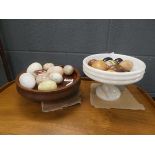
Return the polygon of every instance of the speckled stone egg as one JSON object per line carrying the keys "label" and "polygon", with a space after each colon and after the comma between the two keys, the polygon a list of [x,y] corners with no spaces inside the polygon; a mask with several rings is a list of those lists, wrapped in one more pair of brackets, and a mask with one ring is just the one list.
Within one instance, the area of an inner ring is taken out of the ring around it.
{"label": "speckled stone egg", "polygon": [[58,84],[62,82],[63,80],[63,76],[59,73],[51,73],[49,76],[49,78],[53,81],[54,81]]}

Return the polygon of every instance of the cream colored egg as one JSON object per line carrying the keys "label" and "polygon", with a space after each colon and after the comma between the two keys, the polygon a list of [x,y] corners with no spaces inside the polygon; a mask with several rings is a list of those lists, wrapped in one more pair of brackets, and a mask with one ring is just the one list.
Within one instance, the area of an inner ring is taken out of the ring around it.
{"label": "cream colored egg", "polygon": [[54,81],[58,84],[62,82],[63,80],[63,76],[59,73],[51,73],[49,76],[50,79]]}
{"label": "cream colored egg", "polygon": [[47,70],[48,75],[49,74],[51,74],[53,70],[53,67],[55,66],[51,67]]}
{"label": "cream colored egg", "polygon": [[24,73],[20,75],[19,80],[20,83],[23,87],[31,89],[35,87],[36,82],[34,76],[32,74],[28,73]]}
{"label": "cream colored egg", "polygon": [[44,74],[40,74],[36,76],[36,83],[38,84],[44,81],[49,80],[50,80],[50,79],[47,73],[42,73]]}
{"label": "cream colored egg", "polygon": [[64,73],[64,74],[69,75],[71,75],[73,73],[74,69],[71,65],[65,65],[63,69]]}
{"label": "cream colored egg", "polygon": [[28,66],[27,71],[27,73],[29,73],[33,75],[35,74],[33,73],[37,70],[42,70],[42,65],[40,63],[36,62],[32,63],[32,64]]}
{"label": "cream colored egg", "polygon": [[57,89],[57,85],[56,82],[51,80],[49,80],[41,82],[38,86],[38,90],[45,91],[49,92],[50,91],[56,90]]}
{"label": "cream colored egg", "polygon": [[47,70],[48,75],[49,74],[54,73],[61,73],[59,74],[63,75],[63,68],[60,66],[54,66],[50,68]]}
{"label": "cream colored egg", "polygon": [[55,65],[52,63],[47,63],[43,65],[43,69],[47,70]]}

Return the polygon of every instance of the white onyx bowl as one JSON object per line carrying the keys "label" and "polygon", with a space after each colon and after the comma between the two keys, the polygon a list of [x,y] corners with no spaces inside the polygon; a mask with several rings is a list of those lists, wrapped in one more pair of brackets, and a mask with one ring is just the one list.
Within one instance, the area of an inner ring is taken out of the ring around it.
{"label": "white onyx bowl", "polygon": [[[117,100],[121,95],[119,88],[113,85],[126,85],[135,83],[141,80],[143,77],[145,73],[146,66],[144,62],[134,57],[129,56],[125,55],[110,53],[105,53],[103,54],[97,54],[91,55],[87,57],[83,60],[83,72],[90,78],[101,83],[102,83],[102,85],[97,87],[96,92],[97,96],[102,99],[105,100],[110,101]],[[102,60],[107,57],[111,57],[114,59],[118,58],[122,58],[124,60],[129,60],[133,62],[133,67],[131,71],[129,72],[112,72],[104,71],[97,69],[94,68],[88,65],[88,62],[93,59]]]}

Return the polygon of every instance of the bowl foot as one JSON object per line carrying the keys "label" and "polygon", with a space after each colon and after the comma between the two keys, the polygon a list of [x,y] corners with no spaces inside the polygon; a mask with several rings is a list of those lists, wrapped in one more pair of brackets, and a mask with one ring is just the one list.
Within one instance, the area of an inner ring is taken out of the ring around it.
{"label": "bowl foot", "polygon": [[115,86],[113,85],[103,84],[99,86],[96,88],[96,94],[100,99],[108,101],[113,101],[119,99],[121,95],[121,91]]}

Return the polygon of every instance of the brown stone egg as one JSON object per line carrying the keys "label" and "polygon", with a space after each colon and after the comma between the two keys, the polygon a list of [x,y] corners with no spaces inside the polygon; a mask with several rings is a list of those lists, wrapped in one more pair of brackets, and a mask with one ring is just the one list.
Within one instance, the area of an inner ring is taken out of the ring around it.
{"label": "brown stone egg", "polygon": [[93,59],[89,61],[88,64],[88,65],[92,66],[92,64],[96,61],[98,60],[95,59]]}
{"label": "brown stone egg", "polygon": [[112,72],[116,72],[114,70],[109,69],[106,71]]}
{"label": "brown stone egg", "polygon": [[126,60],[122,61],[119,65],[126,71],[131,71],[131,70],[133,67],[133,62],[129,60]]}
{"label": "brown stone egg", "polygon": [[97,69],[104,70],[104,71],[108,69],[108,67],[104,61],[100,60],[97,60],[92,63],[92,67]]}
{"label": "brown stone egg", "polygon": [[113,66],[112,66],[108,69],[111,70],[112,70],[116,72],[125,72],[125,69],[119,65],[115,65]]}
{"label": "brown stone egg", "polygon": [[117,65],[117,62],[114,60],[109,60],[105,62],[108,67],[109,65],[109,67]]}

